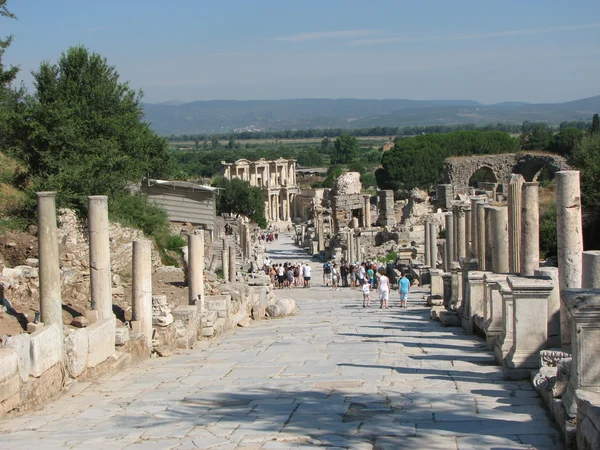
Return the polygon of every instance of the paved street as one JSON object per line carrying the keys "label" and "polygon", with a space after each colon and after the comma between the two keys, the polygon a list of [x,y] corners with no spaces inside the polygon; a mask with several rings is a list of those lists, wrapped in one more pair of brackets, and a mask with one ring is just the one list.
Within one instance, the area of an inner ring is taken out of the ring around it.
{"label": "paved street", "polygon": [[[321,270],[314,270],[314,287],[278,291],[277,295],[293,297],[299,305],[300,314],[282,319],[254,322],[247,328],[239,328],[212,340],[198,342],[198,348],[167,358],[153,359],[90,384],[78,384],[75,389],[39,412],[0,422],[0,448],[13,449],[108,449],[288,449],[292,448],[411,449],[561,449],[559,436],[528,382],[506,382],[480,338],[465,335],[461,329],[443,327],[427,318],[429,312],[424,306],[422,289],[411,292],[409,310],[397,309],[398,294],[392,295],[392,309],[362,309],[360,291],[346,288],[334,292],[321,286]],[[297,251],[286,235],[271,246],[270,256],[277,261],[308,259]]]}

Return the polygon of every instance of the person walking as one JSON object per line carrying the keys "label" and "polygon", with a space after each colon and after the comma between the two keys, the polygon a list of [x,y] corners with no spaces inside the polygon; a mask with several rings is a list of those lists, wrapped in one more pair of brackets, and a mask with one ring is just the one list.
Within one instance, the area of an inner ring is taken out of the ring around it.
{"label": "person walking", "polygon": [[364,283],[362,287],[363,299],[363,308],[367,307],[371,307],[370,286],[368,283]]}
{"label": "person walking", "polygon": [[333,264],[332,270],[331,273],[331,284],[332,290],[339,290],[340,272],[339,268],[337,264]]}
{"label": "person walking", "polygon": [[379,288],[380,308],[384,308],[388,309],[389,307],[388,303],[389,299],[389,278],[385,274],[384,270],[380,270],[379,284]]}
{"label": "person walking", "polygon": [[304,272],[303,270],[304,278],[304,286],[305,288],[309,288],[310,287],[311,273],[311,268],[307,262],[304,267]]}
{"label": "person walking", "polygon": [[408,294],[409,294],[410,286],[410,281],[403,272],[402,276],[399,281],[398,285],[399,285],[400,301],[400,305],[401,309],[402,307],[407,308]]}

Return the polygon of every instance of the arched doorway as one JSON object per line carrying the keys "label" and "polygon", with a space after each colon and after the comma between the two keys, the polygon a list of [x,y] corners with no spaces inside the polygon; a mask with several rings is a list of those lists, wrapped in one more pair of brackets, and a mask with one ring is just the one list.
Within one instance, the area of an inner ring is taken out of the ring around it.
{"label": "arched doorway", "polygon": [[471,187],[477,187],[479,183],[497,183],[498,181],[494,172],[490,167],[486,166],[482,166],[471,175],[468,185]]}

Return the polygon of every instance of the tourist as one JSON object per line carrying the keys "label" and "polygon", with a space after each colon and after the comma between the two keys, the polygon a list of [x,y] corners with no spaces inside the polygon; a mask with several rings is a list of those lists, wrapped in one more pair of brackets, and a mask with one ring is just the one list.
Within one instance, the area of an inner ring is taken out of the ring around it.
{"label": "tourist", "polygon": [[406,310],[407,307],[408,295],[410,287],[410,281],[403,272],[402,276],[399,281],[400,304],[401,309],[403,306]]}
{"label": "tourist", "polygon": [[366,270],[364,264],[364,263],[360,265],[358,269],[358,273],[357,277],[359,285],[362,286],[366,281],[365,282],[366,276]]}
{"label": "tourist", "polygon": [[309,288],[310,287],[311,273],[311,268],[308,263],[305,263],[303,274],[304,272],[304,286],[305,288]]}
{"label": "tourist", "polygon": [[338,288],[340,277],[340,272],[337,264],[333,264],[333,266],[331,272],[331,284],[332,290],[339,290],[339,286]]}
{"label": "tourist", "polygon": [[348,287],[348,271],[349,269],[347,261],[346,263],[342,264],[340,268],[340,272],[342,283],[341,283],[343,287]]}
{"label": "tourist", "polygon": [[323,265],[323,282],[324,286],[328,286],[330,285],[331,275],[331,266],[328,260]]}
{"label": "tourist", "polygon": [[354,289],[356,287],[357,277],[357,267],[354,265],[353,264],[350,268],[350,279],[351,283],[350,285],[351,289]]}
{"label": "tourist", "polygon": [[287,279],[287,285],[288,289],[291,289],[294,283],[294,275],[293,268],[291,264],[289,264],[287,268],[287,273],[286,271]]}
{"label": "tourist", "polygon": [[285,272],[282,264],[280,263],[277,269],[277,274],[278,286],[281,290],[283,288],[284,284]]}
{"label": "tourist", "polygon": [[389,278],[385,274],[384,270],[380,270],[379,285],[380,309],[383,308],[389,309],[388,303],[389,297]]}
{"label": "tourist", "polygon": [[366,307],[371,307],[370,286],[368,283],[364,283],[362,287],[363,299],[363,308]]}
{"label": "tourist", "polygon": [[369,263],[368,269],[366,272],[369,283],[371,288],[374,288],[374,276],[375,272],[371,265]]}
{"label": "tourist", "polygon": [[276,264],[273,264],[270,269],[269,274],[269,275],[271,279],[271,283],[273,286],[277,286],[276,279],[277,281],[277,271]]}

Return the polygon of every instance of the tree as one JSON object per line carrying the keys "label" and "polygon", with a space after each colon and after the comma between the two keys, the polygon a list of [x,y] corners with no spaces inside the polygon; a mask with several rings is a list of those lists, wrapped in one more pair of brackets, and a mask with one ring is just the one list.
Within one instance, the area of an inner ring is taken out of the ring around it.
{"label": "tree", "polygon": [[265,217],[265,199],[263,190],[257,187],[250,186],[250,182],[235,178],[230,180],[223,177],[219,177],[213,182],[213,186],[220,187],[217,200],[217,213],[221,214],[226,213],[240,215],[244,215],[255,221],[261,228],[265,228],[267,224]]}
{"label": "tree", "polygon": [[600,133],[600,119],[598,113],[597,113],[593,115],[592,123],[590,131],[590,134],[596,134]]}
{"label": "tree", "polygon": [[305,151],[299,152],[297,159],[299,165],[305,167],[318,167],[323,165],[323,159],[320,153],[314,148],[310,148]]}
{"label": "tree", "polygon": [[546,124],[542,124],[538,123],[527,131],[523,131],[520,138],[522,148],[525,150],[549,150],[553,143],[553,132],[551,127]]}
{"label": "tree", "polygon": [[598,210],[600,203],[600,133],[596,133],[584,137],[580,143],[575,149],[573,157],[573,162],[576,167],[580,169],[582,196],[582,201],[584,209],[593,210]]}
{"label": "tree", "polygon": [[568,158],[572,157],[575,147],[580,143],[583,138],[584,134],[579,128],[571,127],[567,127],[560,130],[554,137],[554,142],[552,148],[553,151]]}
{"label": "tree", "polygon": [[211,148],[214,150],[218,149],[220,147],[220,143],[219,138],[217,135],[213,135],[211,138]]}
{"label": "tree", "polygon": [[104,194],[116,198],[128,194],[130,184],[139,182],[144,176],[156,177],[167,175],[171,167],[166,141],[154,133],[143,119],[141,93],[133,91],[127,83],[121,82],[115,67],[108,65],[106,59],[82,46],[69,48],[54,65],[43,61],[38,71],[33,73],[36,94],[27,99],[27,138],[23,142],[21,155],[29,167],[29,173],[32,190],[57,190],[58,205],[72,207],[83,214],[87,209],[87,195]]}
{"label": "tree", "polygon": [[358,154],[358,143],[355,137],[347,134],[343,134],[335,140],[333,150],[331,154],[331,163],[335,165],[336,164],[347,164],[355,160]]}

